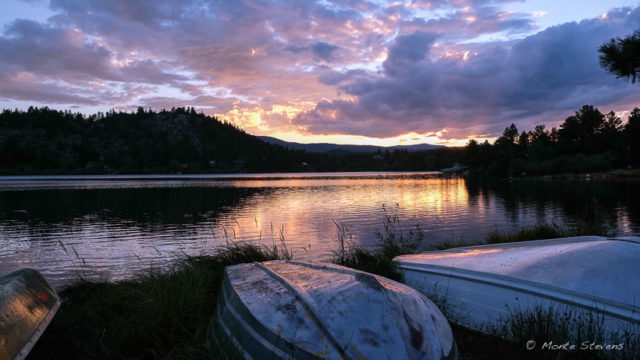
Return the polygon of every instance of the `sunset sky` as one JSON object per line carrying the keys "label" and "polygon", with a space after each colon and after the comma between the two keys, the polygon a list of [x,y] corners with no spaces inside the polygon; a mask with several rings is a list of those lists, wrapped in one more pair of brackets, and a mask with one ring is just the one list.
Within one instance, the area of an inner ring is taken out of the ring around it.
{"label": "sunset sky", "polygon": [[614,110],[624,117],[625,112],[640,104],[640,85],[617,79],[598,65],[598,46],[614,37],[625,37],[640,28],[639,1],[544,0],[536,1],[480,0],[408,0],[404,1],[314,0],[237,0],[221,1],[177,0],[164,1],[148,0],[3,0],[0,21],[0,107],[25,109],[31,105],[91,113],[112,109],[129,111],[139,106],[156,110],[187,105],[236,124],[252,135],[270,135],[289,141],[390,145],[424,143],[462,145],[470,138],[495,138],[510,122],[527,131],[537,124],[556,125],[584,104],[592,104],[604,112]]}

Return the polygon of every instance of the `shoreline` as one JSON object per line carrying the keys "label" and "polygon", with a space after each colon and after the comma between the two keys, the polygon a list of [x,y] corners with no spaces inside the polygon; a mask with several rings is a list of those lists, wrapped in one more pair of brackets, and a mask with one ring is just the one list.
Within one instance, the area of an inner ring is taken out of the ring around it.
{"label": "shoreline", "polygon": [[[249,243],[233,243],[205,256],[185,257],[166,270],[150,269],[133,279],[116,282],[91,282],[81,280],[60,290],[64,305],[32,352],[29,359],[72,358],[225,358],[220,349],[211,347],[206,340],[209,322],[214,311],[219,288],[225,266],[246,262],[292,258],[284,242],[278,246],[267,247]],[[414,246],[421,238],[418,233],[397,233],[392,226],[379,235],[381,247],[374,251],[367,251],[343,238],[333,260],[334,263],[392,278],[396,277],[390,264],[392,258],[399,254],[418,251]],[[523,344],[502,339],[497,324],[490,333],[481,333],[451,323],[461,353],[465,359],[505,359],[524,356],[548,356],[558,352],[548,350],[533,352],[526,351]],[[559,235],[548,231],[561,228],[541,225],[532,229],[523,229],[518,233],[487,236],[487,242],[526,241],[536,238]],[[473,244],[448,243],[440,245],[439,250],[449,247],[468,246]],[[577,232],[564,229],[563,236],[573,236]],[[570,359],[573,354],[580,358],[586,353],[567,353]],[[534,321],[546,321],[543,315],[538,315]],[[396,220],[390,218],[386,225],[394,225]],[[442,309],[447,304],[438,304],[438,299],[433,299]],[[551,338],[556,342],[564,339]]]}
{"label": "shoreline", "polygon": [[254,179],[267,180],[290,179],[326,179],[347,177],[363,177],[412,176],[434,175],[451,176],[458,176],[464,178],[478,179],[482,178],[511,180],[517,179],[554,180],[623,180],[628,179],[633,180],[640,179],[640,169],[613,169],[609,171],[577,173],[559,173],[543,175],[530,175],[526,174],[501,178],[480,173],[461,174],[444,172],[440,170],[400,171],[381,171],[377,170],[365,171],[321,171],[311,172],[307,171],[291,172],[237,172],[199,173],[141,173],[111,174],[105,173],[93,174],[89,173],[45,174],[0,174],[0,182],[6,181],[87,180],[213,180],[249,180]]}
{"label": "shoreline", "polygon": [[442,175],[440,171],[354,171],[352,172],[294,172],[254,173],[203,173],[199,174],[195,173],[185,174],[78,174],[56,175],[0,175],[0,181],[55,180],[188,180],[192,179],[197,180],[231,180],[244,179],[248,180],[257,179],[264,180],[287,179],[319,179],[351,177],[404,176]]}

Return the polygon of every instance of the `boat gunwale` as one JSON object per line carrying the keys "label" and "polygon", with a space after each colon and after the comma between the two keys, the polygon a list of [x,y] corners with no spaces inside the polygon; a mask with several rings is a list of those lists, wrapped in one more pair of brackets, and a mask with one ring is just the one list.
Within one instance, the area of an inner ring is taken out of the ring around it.
{"label": "boat gunwale", "polygon": [[558,238],[531,240],[513,242],[499,243],[492,243],[454,247],[443,250],[435,250],[425,251],[415,254],[400,255],[393,258],[406,257],[416,257],[423,254],[431,254],[454,253],[461,252],[461,250],[473,249],[492,248],[506,249],[517,248],[542,246],[558,244],[565,244],[587,242],[595,242],[599,241],[606,242],[611,242],[616,241],[640,244],[640,238],[636,237],[607,237],[592,235],[588,235],[584,236],[576,236],[564,238]]}
{"label": "boat gunwale", "polygon": [[14,360],[22,360],[26,358],[29,354],[32,349],[40,338],[49,325],[59,309],[62,303],[60,297],[56,295],[56,301],[54,305],[45,316],[39,324],[27,342],[16,356]]}
{"label": "boat gunwale", "polygon": [[[22,360],[26,359],[31,351],[48,327],[62,304],[62,300],[60,296],[50,285],[45,277],[36,269],[25,267],[0,277],[0,286],[4,288],[0,297],[1,312],[8,316],[6,311],[16,310],[14,306],[10,306],[8,310],[4,308],[8,301],[17,297],[18,306],[29,312],[38,318],[34,321],[29,321],[28,328],[23,328],[21,334],[29,336],[23,341],[14,341],[13,344],[19,344],[21,348],[4,346],[4,336],[0,336],[0,357],[10,354],[9,350],[15,351],[13,360]],[[15,325],[15,320],[8,323],[9,334],[0,334],[11,336],[16,334],[16,328],[10,325]],[[36,315],[36,308],[46,311],[41,317]],[[22,313],[17,316],[18,321],[26,319]],[[6,323],[1,326],[7,330]],[[28,305],[25,302],[35,302]]]}
{"label": "boat gunwale", "polygon": [[[544,298],[569,305],[573,305],[591,311],[595,310],[624,321],[628,321],[640,324],[640,307],[622,303],[576,291],[570,291],[554,286],[528,280],[519,279],[503,275],[431,264],[414,264],[393,259],[394,264],[399,268],[420,273],[427,273],[440,276],[444,278],[453,278],[491,285]],[[535,291],[537,289],[547,290],[548,292]],[[604,307],[598,307],[597,304],[608,305]],[[517,285],[525,285],[525,288]]]}

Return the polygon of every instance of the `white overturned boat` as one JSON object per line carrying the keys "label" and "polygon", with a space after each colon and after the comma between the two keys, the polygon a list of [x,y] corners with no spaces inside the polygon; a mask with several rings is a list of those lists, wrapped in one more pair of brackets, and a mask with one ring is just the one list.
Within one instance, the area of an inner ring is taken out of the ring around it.
{"label": "white overturned boat", "polygon": [[25,358],[48,325],[60,306],[60,299],[41,274],[35,270],[29,269],[23,269],[0,278],[0,360],[16,359],[20,360]]}
{"label": "white overturned boat", "polygon": [[534,308],[568,310],[574,314],[595,314],[608,334],[623,331],[640,329],[640,238],[622,238],[610,239],[593,236],[475,246],[394,257],[393,263],[402,275],[405,283],[423,293],[443,297],[447,305],[447,310],[457,323],[480,330],[483,324],[494,323],[516,312],[526,312]]}
{"label": "white overturned boat", "polygon": [[448,322],[433,303],[415,290],[385,278],[331,264],[315,264],[292,261],[268,261],[270,262],[235,265],[226,268],[216,312],[210,328],[213,341],[246,359],[434,359],[457,359],[457,351]]}

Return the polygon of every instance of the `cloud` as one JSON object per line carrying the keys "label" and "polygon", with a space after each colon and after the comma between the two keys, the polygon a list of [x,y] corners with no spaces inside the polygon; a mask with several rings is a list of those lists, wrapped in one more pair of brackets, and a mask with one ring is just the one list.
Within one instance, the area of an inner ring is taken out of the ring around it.
{"label": "cloud", "polygon": [[322,61],[327,62],[331,62],[335,60],[336,54],[340,48],[337,46],[329,44],[325,42],[320,41],[312,44],[308,46],[301,46],[291,45],[284,48],[284,50],[290,52],[294,54],[302,54],[306,52],[311,53],[313,57]]}
{"label": "cloud", "polygon": [[69,75],[78,78],[97,78],[114,80],[116,75],[109,71],[112,53],[104,47],[94,44],[89,44],[84,42],[81,35],[71,29],[63,29],[51,26],[43,25],[34,21],[26,20],[15,20],[5,31],[5,36],[0,39],[0,51],[3,55],[0,62],[6,70],[25,71],[54,76]]}
{"label": "cloud", "polygon": [[527,14],[513,13],[502,10],[494,6],[486,6],[483,5],[475,7],[468,6],[461,8],[456,8],[450,15],[433,19],[415,18],[404,21],[400,24],[401,33],[409,33],[418,30],[426,32],[436,32],[442,34],[443,40],[450,42],[473,38],[486,34],[492,34],[504,32],[508,34],[521,34],[528,33],[537,28],[535,20],[531,14]]}
{"label": "cloud", "polygon": [[472,7],[485,6],[486,4],[490,4],[516,2],[521,2],[525,0],[412,0],[410,6],[419,8],[432,9],[447,7],[450,8],[457,8]]}
{"label": "cloud", "polygon": [[319,58],[328,62],[332,61],[334,57],[336,52],[339,48],[338,46],[332,45],[325,42],[318,42],[311,46],[311,50],[315,56]]}
{"label": "cloud", "polygon": [[123,75],[120,81],[138,81],[153,84],[167,84],[194,96],[206,94],[177,75],[187,71],[191,78],[204,81],[204,87],[225,88],[251,106],[269,99],[277,103],[291,101],[290,93],[299,98],[335,97],[336,90],[317,81],[318,74],[313,69],[327,63],[348,64],[360,55],[360,46],[374,42],[375,32],[367,28],[367,21],[362,21],[362,11],[373,11],[376,7],[370,3],[362,1],[335,1],[329,7],[313,2],[285,1],[278,2],[240,1],[211,3],[199,1],[172,1],[168,2],[144,1],[132,2],[120,0],[106,2],[66,0],[51,0],[51,8],[59,13],[51,19],[56,28],[74,27],[79,29],[88,37],[99,38],[103,47],[126,62],[130,53],[136,53],[140,62],[128,64],[117,72]]}
{"label": "cloud", "polygon": [[[476,133],[488,130],[495,135],[503,130],[505,123],[514,122],[526,128],[532,128],[534,122],[541,123],[562,120],[557,118],[545,118],[546,114],[569,114],[584,103],[600,106],[612,106],[638,98],[636,86],[622,82],[599,68],[597,50],[599,45],[610,38],[633,32],[640,19],[640,10],[621,9],[610,13],[607,19],[595,19],[556,26],[518,41],[474,46],[473,55],[466,51],[464,45],[458,45],[459,51],[451,56],[442,56],[434,60],[427,55],[434,49],[438,35],[417,31],[407,36],[398,36],[390,47],[388,59],[384,62],[382,74],[371,74],[367,77],[360,76],[350,81],[339,82],[341,90],[356,97],[357,101],[321,101],[315,108],[296,117],[293,123],[306,127],[311,133],[330,134],[336,133],[359,134],[376,137],[386,137],[411,132],[422,133],[444,129],[475,129]],[[337,79],[340,75],[332,74],[331,79]]]}
{"label": "cloud", "polygon": [[[597,63],[597,46],[612,37],[631,34],[639,20],[638,10],[623,9],[611,12],[607,18],[560,25],[532,35],[536,25],[532,15],[505,12],[501,7],[507,0],[440,0],[404,2],[348,0],[242,0],[232,1],[172,0],[159,2],[154,0],[49,0],[50,9],[55,14],[45,22],[15,19],[0,36],[0,72],[2,79],[0,94],[4,99],[111,108],[193,106],[245,124],[252,131],[265,133],[272,130],[325,134],[339,133],[385,137],[411,132],[421,134],[449,128],[447,135],[502,131],[505,122],[527,123],[544,120],[546,116],[574,110],[584,103],[607,105],[633,101],[636,88],[602,72]],[[486,43],[481,39],[498,34],[512,40]]]}
{"label": "cloud", "polygon": [[102,101],[101,97],[86,93],[68,84],[53,81],[35,77],[28,73],[21,72],[14,74],[0,74],[0,97],[7,99],[18,100],[33,101],[48,104],[66,104],[97,105]]}

